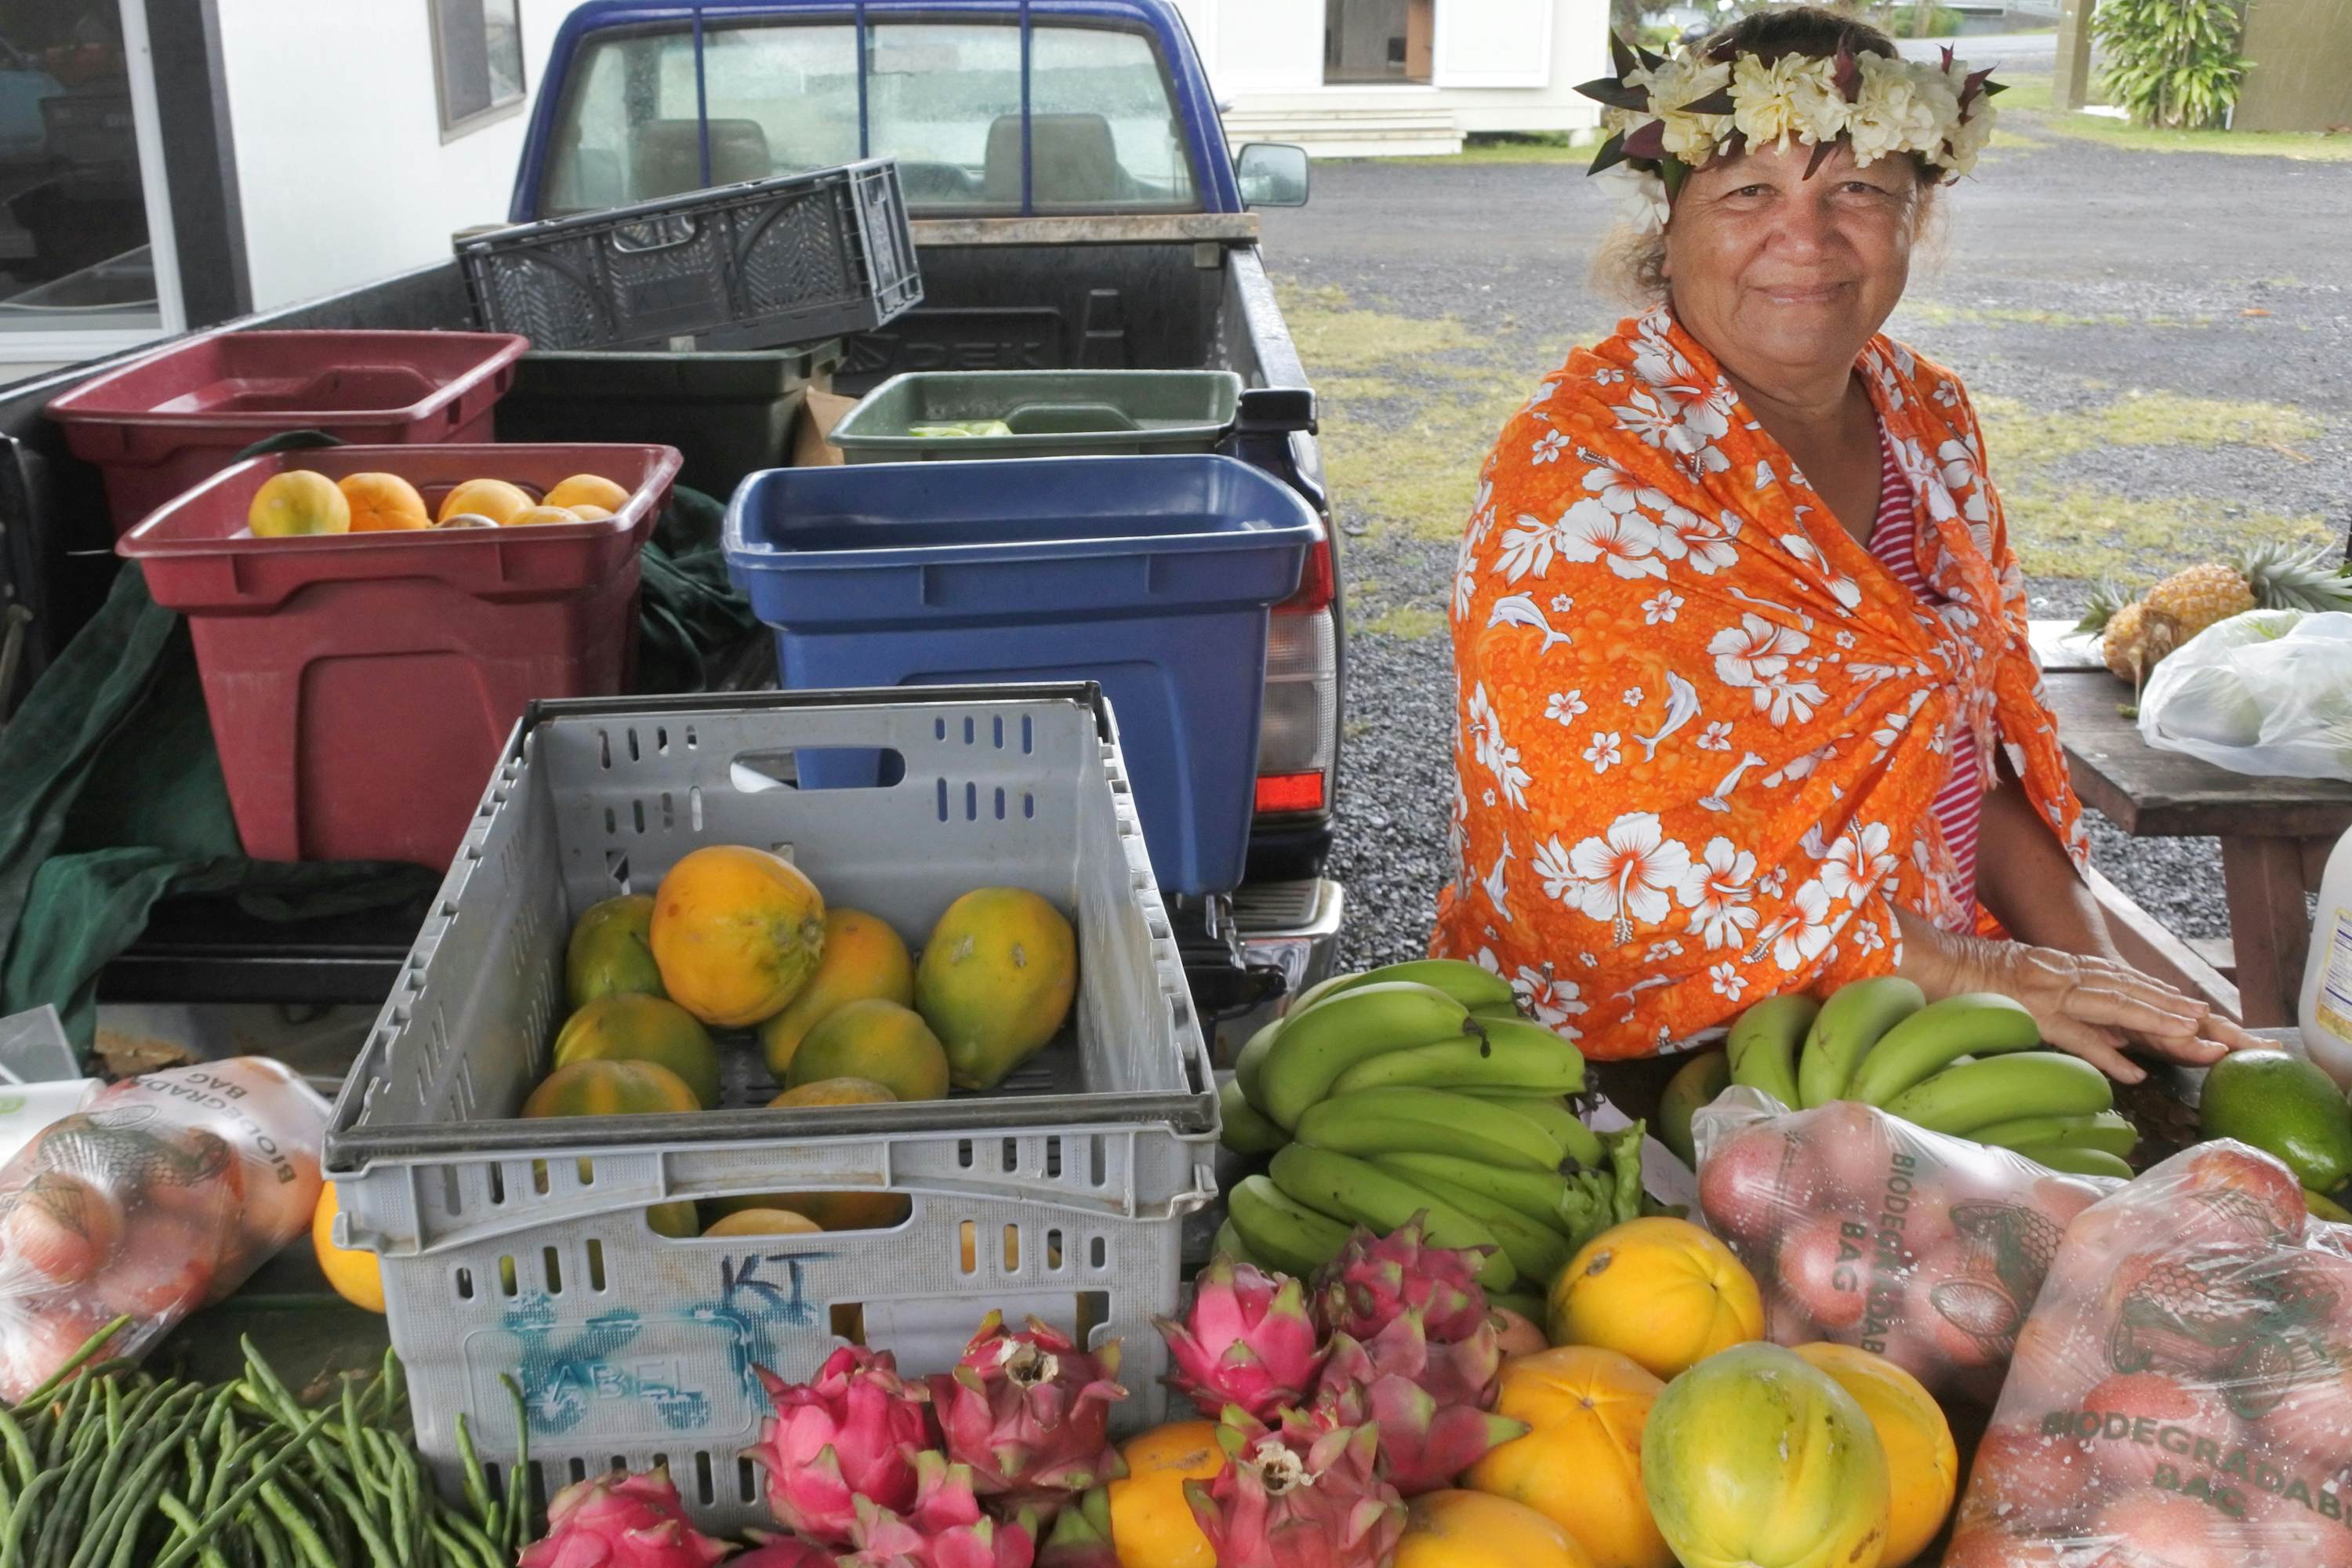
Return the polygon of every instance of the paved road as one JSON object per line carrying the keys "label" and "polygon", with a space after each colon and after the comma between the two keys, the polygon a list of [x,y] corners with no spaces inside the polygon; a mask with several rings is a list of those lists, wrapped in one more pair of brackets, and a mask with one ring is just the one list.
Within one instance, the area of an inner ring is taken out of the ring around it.
{"label": "paved road", "polygon": [[2049,70],[2053,68],[2057,35],[2053,32],[1974,35],[1950,39],[1898,39],[1897,47],[1907,58],[1925,59],[1935,58],[1947,44],[1954,47],[1958,56],[1978,65],[2006,65],[2014,68]]}

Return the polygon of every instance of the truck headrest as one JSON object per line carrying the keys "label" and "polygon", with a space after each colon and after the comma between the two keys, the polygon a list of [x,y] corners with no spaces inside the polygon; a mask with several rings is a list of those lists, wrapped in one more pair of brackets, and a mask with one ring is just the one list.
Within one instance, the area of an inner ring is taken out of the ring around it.
{"label": "truck headrest", "polygon": [[[640,201],[703,188],[698,122],[693,119],[650,120],[634,127],[629,136],[632,198]],[[765,177],[772,172],[766,133],[759,121],[747,119],[714,119],[709,121],[711,186]]]}
{"label": "truck headrest", "polygon": [[[1119,195],[1121,170],[1109,121],[1098,113],[1036,114],[1031,119],[1032,197],[1036,204],[1070,204],[1111,201]],[[1022,195],[1021,116],[1014,114],[998,117],[991,125],[986,146],[983,198],[991,204],[1018,205]]]}

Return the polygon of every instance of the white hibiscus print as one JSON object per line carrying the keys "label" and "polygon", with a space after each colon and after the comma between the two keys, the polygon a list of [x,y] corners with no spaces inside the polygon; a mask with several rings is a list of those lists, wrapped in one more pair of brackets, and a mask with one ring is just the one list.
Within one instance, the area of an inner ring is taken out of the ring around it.
{"label": "white hibiscus print", "polygon": [[1853,579],[1834,571],[1820,550],[1810,538],[1801,533],[1781,535],[1779,542],[1793,556],[1816,569],[1834,597],[1848,611],[1859,606],[1862,597],[1860,587]]}
{"label": "white hibiscus print", "polygon": [[1506,741],[1482,681],[1475,685],[1469,710],[1469,729],[1475,760],[1492,773],[1504,797],[1515,807],[1525,807],[1524,789],[1532,777],[1520,764],[1520,753]]}
{"label": "white hibiscus print", "polygon": [[1762,684],[1755,692],[1755,705],[1776,727],[1784,727],[1791,722],[1803,723],[1809,721],[1819,706],[1826,700],[1826,693],[1818,684],[1809,681],[1774,679]]}
{"label": "white hibiscus print", "polygon": [[1727,721],[1710,721],[1696,742],[1701,750],[1714,752],[1727,752],[1732,746],[1733,725]]}
{"label": "white hibiscus print", "polygon": [[1547,432],[1532,444],[1530,461],[1534,466],[1556,462],[1561,453],[1569,445],[1567,437],[1557,429]]}
{"label": "white hibiscus print", "polygon": [[1552,613],[1563,615],[1572,612],[1575,601],[1569,595],[1561,594],[1553,596],[1549,603],[1549,608]]}
{"label": "white hibiscus print", "polygon": [[1794,973],[1823,956],[1837,931],[1837,923],[1831,919],[1830,897],[1820,882],[1811,879],[1799,887],[1786,913],[1778,920],[1770,946],[1774,961],[1783,972]]}
{"label": "white hibiscus print", "polygon": [[1531,574],[1538,578],[1547,574],[1555,558],[1557,543],[1554,526],[1531,516],[1523,514],[1507,530],[1494,565],[1509,584]]}
{"label": "white hibiscus print", "polygon": [[1636,687],[1628,689],[1622,694],[1621,702],[1629,709],[1638,709],[1645,700],[1645,693],[1642,688]]}
{"label": "white hibiscus print", "polygon": [[1530,865],[1540,881],[1544,897],[1569,903],[1578,902],[1581,897],[1581,880],[1571,867],[1570,852],[1558,837],[1554,836],[1537,847]]}
{"label": "white hibiscus print", "polygon": [[1784,891],[1788,874],[1786,868],[1777,867],[1759,879],[1757,885],[1759,891],[1768,898],[1779,899]]}
{"label": "white hibiscus print", "polygon": [[1581,485],[1612,511],[1621,513],[1640,510],[1660,514],[1674,505],[1664,491],[1643,485],[1624,469],[1604,460],[1595,462],[1585,473]]}
{"label": "white hibiscus print", "polygon": [[1664,577],[1665,563],[1657,557],[1660,532],[1651,521],[1636,513],[1613,513],[1599,501],[1589,500],[1576,502],[1558,522],[1556,544],[1559,554],[1570,562],[1588,563],[1605,560],[1611,571],[1628,581],[1643,576]]}
{"label": "white hibiscus print", "polygon": [[1737,964],[1727,961],[1714,964],[1709,971],[1712,991],[1737,1004],[1744,994],[1748,984]]}
{"label": "white hibiscus print", "polygon": [[1878,951],[1885,946],[1885,938],[1881,929],[1874,921],[1864,920],[1854,922],[1849,929],[1849,934],[1853,937],[1857,950],[1865,953]]}
{"label": "white hibiscus print", "polygon": [[1687,560],[1691,568],[1705,576],[1737,564],[1738,552],[1735,542],[1740,531],[1740,520],[1727,512],[1713,522],[1678,505],[1663,509],[1656,528],[1659,538],[1658,552],[1671,560]]}
{"label": "white hibiscus print", "polygon": [[1664,393],[1633,389],[1629,393],[1627,401],[1612,409],[1619,427],[1653,447],[1665,447],[1680,426],[1681,406],[1674,397]]}
{"label": "white hibiscus print", "polygon": [[1695,369],[1670,340],[1672,316],[1662,308],[1644,314],[1637,323],[1637,338],[1634,346],[1634,373],[1652,386],[1688,386],[1695,379]]}
{"label": "white hibiscus print", "polygon": [[1591,764],[1596,775],[1605,773],[1609,768],[1622,763],[1621,732],[1593,731],[1591,744],[1582,754],[1585,760]]}
{"label": "white hibiscus print", "polygon": [[1740,947],[1759,922],[1759,913],[1753,906],[1756,858],[1752,852],[1737,848],[1728,838],[1719,836],[1708,841],[1701,859],[1690,867],[1676,889],[1677,901],[1692,912],[1691,927],[1710,949]]}
{"label": "white hibiscus print", "polygon": [[1740,626],[1725,628],[1709,640],[1708,651],[1715,656],[1717,677],[1724,685],[1738,689],[1753,689],[1786,675],[1791,660],[1807,650],[1811,640],[1796,628],[1776,624],[1753,612],[1742,612]]}
{"label": "white hibiscus print", "polygon": [[1654,626],[1675,622],[1679,609],[1687,601],[1669,590],[1662,590],[1658,595],[1643,603],[1645,625]]}
{"label": "white hibiscus print", "polygon": [[1465,619],[1469,615],[1475,590],[1477,563],[1475,545],[1471,538],[1465,535],[1458,549],[1453,593],[1453,616],[1457,622]]}
{"label": "white hibiscus print", "polygon": [[1619,816],[1603,835],[1581,840],[1570,853],[1570,866],[1585,884],[1579,906],[1588,919],[1611,921],[1619,944],[1631,942],[1634,921],[1654,926],[1667,918],[1672,892],[1690,867],[1688,851],[1681,842],[1664,837],[1656,813],[1632,813]]}
{"label": "white hibiscus print", "polygon": [[1829,847],[1820,868],[1820,880],[1830,896],[1860,906],[1874,888],[1891,882],[1900,859],[1887,849],[1891,839],[1890,829],[1883,823],[1864,823],[1856,820]]}
{"label": "white hibiscus print", "polygon": [[1586,712],[1589,705],[1582,700],[1580,689],[1572,689],[1565,692],[1549,694],[1547,704],[1546,717],[1564,725],[1571,724],[1575,718]]}
{"label": "white hibiscus print", "polygon": [[1855,647],[1856,640],[1853,633],[1842,629],[1833,633],[1833,640],[1841,649],[1850,650]]}
{"label": "white hibiscus print", "polygon": [[1669,938],[1651,943],[1645,951],[1645,960],[1654,963],[1670,958],[1682,956],[1684,950],[1679,941]]}
{"label": "white hibiscus print", "polygon": [[1580,989],[1576,983],[1555,977],[1548,965],[1541,968],[1521,965],[1512,984],[1535,1019],[1570,1039],[1580,1037],[1579,1032],[1568,1025],[1569,1018],[1587,1013],[1589,1005],[1580,999]]}

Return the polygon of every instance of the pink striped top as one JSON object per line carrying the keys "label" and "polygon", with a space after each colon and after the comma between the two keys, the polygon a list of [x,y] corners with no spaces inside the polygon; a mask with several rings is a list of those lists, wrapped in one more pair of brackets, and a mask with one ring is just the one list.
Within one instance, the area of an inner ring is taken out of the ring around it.
{"label": "pink striped top", "polygon": [[[1975,736],[1966,726],[1957,727],[1950,740],[1951,771],[1932,805],[1957,870],[1952,890],[1956,906],[1948,920],[1956,930],[1974,930],[1977,857],[1983,797]],[[1931,605],[1941,601],[1925,579],[1916,563],[1917,514],[1913,493],[1882,426],[1882,492],[1869,545],[1872,555],[1922,602]]]}

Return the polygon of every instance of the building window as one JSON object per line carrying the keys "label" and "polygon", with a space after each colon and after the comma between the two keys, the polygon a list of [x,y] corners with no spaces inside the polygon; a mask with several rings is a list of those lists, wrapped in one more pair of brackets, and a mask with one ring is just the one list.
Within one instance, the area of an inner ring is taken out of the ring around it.
{"label": "building window", "polygon": [[518,0],[429,0],[441,127],[445,141],[519,110],[526,95]]}
{"label": "building window", "polygon": [[176,279],[167,255],[160,281],[156,252],[169,250],[169,206],[163,202],[160,148],[142,8],[110,0],[57,0],[35,4],[0,3],[0,365],[72,360],[130,346],[179,327]]}
{"label": "building window", "polygon": [[1326,41],[1325,80],[1327,84],[1429,84],[1433,77],[1434,0],[1326,0]]}

